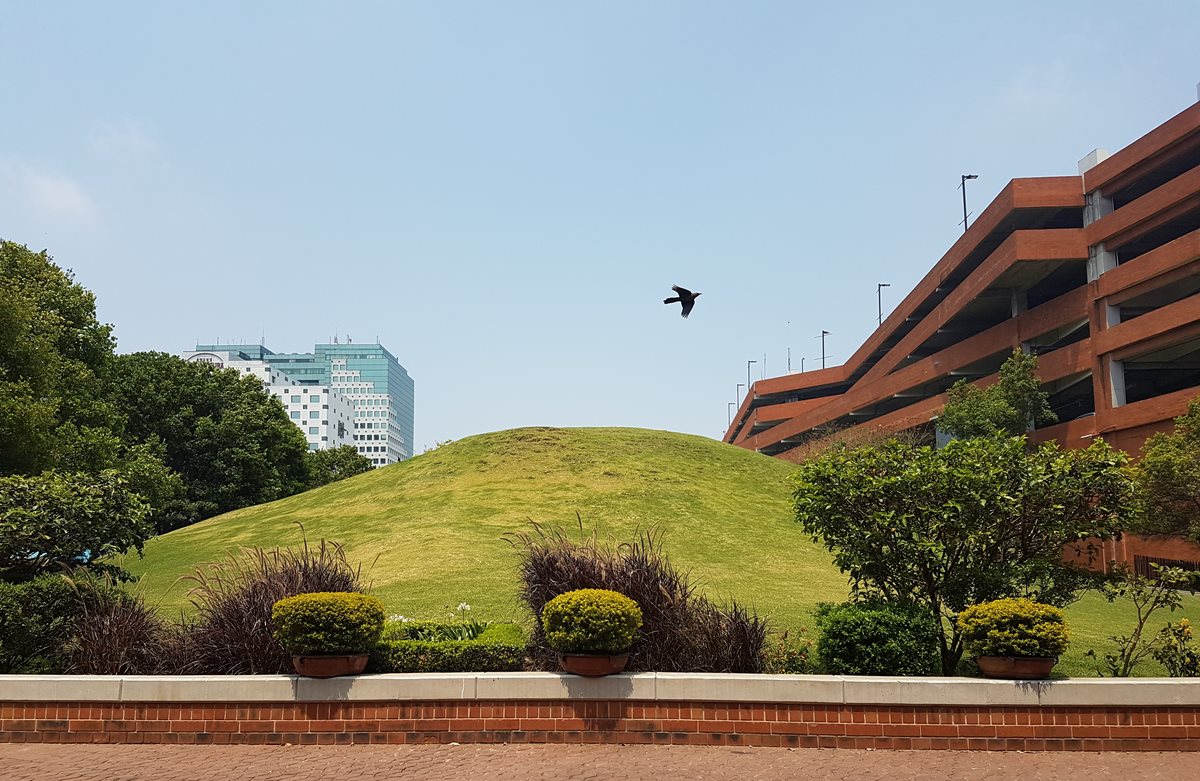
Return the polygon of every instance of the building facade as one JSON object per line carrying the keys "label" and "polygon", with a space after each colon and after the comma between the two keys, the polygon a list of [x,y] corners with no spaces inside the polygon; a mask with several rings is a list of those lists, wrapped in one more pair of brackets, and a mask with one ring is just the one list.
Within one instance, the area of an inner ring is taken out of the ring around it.
{"label": "building facade", "polygon": [[[290,416],[306,434],[317,427],[319,448],[351,444],[377,467],[411,458],[414,421],[415,384],[405,369],[390,352],[379,344],[345,344],[317,344],[312,353],[276,353],[261,345],[197,345],[195,352],[182,354],[187,359],[213,361],[200,356],[233,356],[230,367],[270,378],[269,391],[281,399]],[[330,412],[330,417],[314,417],[313,412]]]}
{"label": "building facade", "polygon": [[888,432],[921,429],[932,434],[950,386],[964,377],[984,386],[995,381],[998,368],[1015,347],[1039,355],[1039,376],[1060,422],[1032,431],[1033,441],[1057,440],[1066,447],[1086,446],[1096,436],[1135,454],[1150,433],[1168,428],[1200,392],[1200,103],[1193,105],[1112,156],[1098,150],[1080,162],[1080,176],[1013,180],[844,365],[765,379],[752,384],[724,438],[738,446],[787,458],[788,452],[833,431],[863,428]]}

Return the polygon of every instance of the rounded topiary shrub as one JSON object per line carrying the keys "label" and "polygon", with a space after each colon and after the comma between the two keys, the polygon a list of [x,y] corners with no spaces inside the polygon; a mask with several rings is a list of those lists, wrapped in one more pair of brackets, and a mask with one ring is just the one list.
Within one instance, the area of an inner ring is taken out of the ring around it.
{"label": "rounded topiary shrub", "polygon": [[302,594],[281,599],[272,606],[272,618],[275,637],[288,653],[303,655],[326,655],[367,653],[380,641],[384,625],[384,607],[377,598],[360,593],[340,592],[323,592]]}
{"label": "rounded topiary shrub", "polygon": [[956,621],[963,640],[966,653],[970,656],[1012,656],[1059,657],[1068,646],[1069,634],[1064,614],[1061,609],[1025,598],[1010,598],[972,605],[958,615]]}
{"label": "rounded topiary shrub", "polygon": [[938,628],[927,610],[915,606],[878,602],[849,603],[835,605],[826,604],[817,609],[816,622],[821,633],[816,646],[821,668],[829,674],[917,676],[937,674],[941,669]]}
{"label": "rounded topiary shrub", "polygon": [[542,621],[547,641],[551,648],[562,653],[603,654],[620,654],[628,651],[638,630],[642,624],[642,612],[635,601],[618,592],[600,589],[582,589],[564,593],[550,600],[543,608]]}

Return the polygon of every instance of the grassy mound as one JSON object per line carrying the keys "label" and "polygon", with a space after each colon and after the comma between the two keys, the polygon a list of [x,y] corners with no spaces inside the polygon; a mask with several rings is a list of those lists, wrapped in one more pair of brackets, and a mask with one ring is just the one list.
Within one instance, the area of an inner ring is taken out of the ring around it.
{"label": "grassy mound", "polygon": [[501,538],[504,533],[528,528],[529,520],[575,528],[577,512],[585,529],[623,541],[653,523],[664,530],[666,547],[676,565],[692,570],[710,596],[747,602],[786,626],[804,623],[815,602],[844,599],[847,585],[825,551],[811,542],[791,519],[788,478],[793,465],[699,436],[635,429],[572,429],[526,428],[470,437],[395,465],[279,501],[232,512],[151,540],[142,559],[127,557],[125,566],[142,577],[140,587],[149,602],[168,607],[185,605],[188,585],[176,580],[202,563],[217,560],[243,546],[298,545],[302,523],[310,541],[325,538],[343,542],[352,561],[362,561],[376,592],[390,612],[430,619],[443,617],[465,600],[482,619],[516,618],[516,551]]}
{"label": "grassy mound", "polygon": [[[474,617],[491,620],[522,620],[515,600],[517,553],[501,538],[504,533],[528,528],[529,520],[575,528],[577,512],[585,529],[620,540],[631,539],[639,529],[655,523],[665,531],[665,546],[674,563],[693,572],[709,595],[719,600],[731,597],[756,607],[777,628],[807,627],[816,602],[844,600],[847,580],[831,563],[831,555],[805,536],[791,518],[789,477],[794,465],[702,437],[650,430],[526,428],[481,435],[455,442],[404,462],[286,499],[229,513],[149,541],[143,560],[128,556],[122,563],[142,578],[139,587],[149,602],[168,608],[185,607],[188,585],[178,578],[241,547],[299,545],[302,523],[310,541],[326,538],[345,544],[350,561],[359,561],[389,613],[436,620],[448,617],[460,602],[470,603]],[[1135,612],[1126,604],[1111,605],[1093,593],[1067,609],[1073,641],[1056,673],[1094,676],[1096,664],[1082,656],[1088,649],[1109,650],[1108,635],[1131,630]],[[1196,620],[1200,600],[1188,595],[1182,612],[1162,615],[1151,631],[1186,614]],[[1139,674],[1162,674],[1153,661],[1139,667]]]}

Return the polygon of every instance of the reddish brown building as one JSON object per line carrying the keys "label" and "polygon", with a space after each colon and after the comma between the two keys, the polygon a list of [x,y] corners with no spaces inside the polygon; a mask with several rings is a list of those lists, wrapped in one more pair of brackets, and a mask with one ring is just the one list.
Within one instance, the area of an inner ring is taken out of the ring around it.
{"label": "reddish brown building", "polygon": [[1168,428],[1200,389],[1200,150],[1200,102],[1110,157],[1097,151],[1080,163],[1081,176],[1012,180],[887,319],[844,365],[760,380],[751,386],[724,441],[777,456],[829,431],[865,427],[887,431],[934,428],[948,388],[963,376],[987,385],[1015,347],[1039,354],[1039,374],[1060,422],[1033,432],[1034,440],[1056,439],[1068,447],[1083,446],[1099,435],[1116,446],[1136,452],[1149,433]]}
{"label": "reddish brown building", "polygon": [[[1112,156],[1097,151],[1080,162],[1080,176],[1012,180],[897,308],[843,366],[765,379],[752,385],[724,439],[728,442],[779,456],[831,431],[933,431],[948,388],[964,376],[986,386],[1015,347],[1039,355],[1039,375],[1060,422],[1033,431],[1033,441],[1057,440],[1066,447],[1086,446],[1096,436],[1135,454],[1150,433],[1168,428],[1200,392],[1200,106],[1198,102]],[[1111,558],[1141,564],[1145,558],[1200,560],[1200,549],[1173,541],[1128,537],[1111,550]]]}

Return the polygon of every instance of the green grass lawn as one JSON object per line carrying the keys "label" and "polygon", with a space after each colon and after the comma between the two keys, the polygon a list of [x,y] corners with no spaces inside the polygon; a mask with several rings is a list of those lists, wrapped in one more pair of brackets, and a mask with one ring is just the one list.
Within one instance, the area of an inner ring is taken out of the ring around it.
{"label": "green grass lawn", "polygon": [[[149,602],[169,609],[187,608],[187,585],[178,578],[241,547],[298,545],[302,523],[310,542],[325,538],[343,543],[352,561],[362,562],[368,580],[391,612],[419,618],[442,618],[464,601],[472,605],[474,618],[523,621],[515,596],[517,554],[502,535],[529,528],[529,520],[576,529],[577,512],[586,528],[620,541],[632,538],[639,528],[655,525],[665,533],[665,546],[673,562],[693,573],[709,596],[749,603],[781,630],[808,627],[816,603],[846,598],[846,578],[832,565],[830,554],[805,536],[791,518],[789,476],[795,465],[701,437],[667,432],[616,428],[569,429],[527,428],[474,436],[385,468],[286,499],[229,513],[149,541],[144,558],[126,557],[122,563],[141,578],[138,587]],[[1074,642],[1058,669],[1072,675],[1094,675],[1094,666],[1082,655],[1090,646],[1104,651],[1106,636],[1131,627],[1131,612],[1091,594],[1069,609]],[[1200,617],[1195,597],[1186,597],[1184,615]],[[1157,674],[1153,664],[1138,672]]]}

